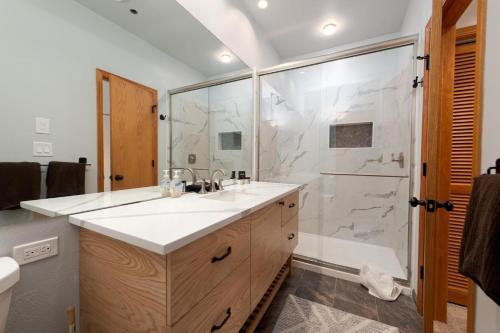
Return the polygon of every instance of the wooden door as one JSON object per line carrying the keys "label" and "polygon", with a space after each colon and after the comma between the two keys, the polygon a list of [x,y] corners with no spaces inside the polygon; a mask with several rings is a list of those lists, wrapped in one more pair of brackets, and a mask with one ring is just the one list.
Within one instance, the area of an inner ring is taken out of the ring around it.
{"label": "wooden door", "polygon": [[[458,272],[459,253],[466,212],[472,187],[472,180],[474,175],[474,158],[478,154],[474,150],[477,146],[474,142],[474,137],[476,113],[474,102],[476,93],[475,86],[476,44],[474,38],[470,43],[456,45],[455,68],[452,123],[451,142],[450,188],[450,198],[454,204],[454,210],[449,214],[448,255],[448,301],[466,306],[468,297],[468,279]],[[457,37],[461,33],[457,30]]]}
{"label": "wooden door", "polygon": [[[448,235],[453,228],[453,216],[460,214],[461,199],[457,195],[464,195],[465,189],[460,182],[454,187],[450,186],[452,179],[463,178],[464,174],[459,167],[467,160],[463,152],[467,150],[464,145],[463,134],[472,135],[473,139],[472,176],[479,170],[473,165],[478,162],[480,131],[478,118],[481,110],[481,73],[483,60],[484,18],[484,0],[477,0],[477,23],[478,29],[474,70],[475,76],[474,80],[475,90],[472,98],[475,111],[473,119],[464,120],[468,117],[463,113],[463,100],[456,100],[455,68],[462,59],[458,59],[456,41],[457,34],[456,23],[460,17],[470,4],[472,0],[433,0],[433,9],[430,39],[431,58],[427,123],[427,170],[426,189],[427,199],[442,201],[453,199],[457,200],[455,213],[449,215],[442,209],[426,212],[424,247],[424,331],[429,333],[434,331],[434,321],[447,321],[448,285],[448,254],[450,250]],[[473,332],[474,298],[470,282],[467,303],[467,332]],[[473,123],[472,133],[463,124]],[[462,109],[459,113],[456,109],[459,105]]]}
{"label": "wooden door", "polygon": [[[111,190],[118,190],[157,185],[157,116],[156,112],[157,98],[157,92],[153,89],[112,74],[98,70],[98,90],[99,88],[99,78],[109,81],[110,115],[110,154],[111,176]],[[99,174],[99,190],[103,190],[102,179],[104,174]],[[101,143],[100,152],[102,149],[102,140],[97,140]],[[103,170],[101,161],[99,170]],[[98,111],[98,119],[102,118]],[[101,155],[100,161],[104,160]]]}

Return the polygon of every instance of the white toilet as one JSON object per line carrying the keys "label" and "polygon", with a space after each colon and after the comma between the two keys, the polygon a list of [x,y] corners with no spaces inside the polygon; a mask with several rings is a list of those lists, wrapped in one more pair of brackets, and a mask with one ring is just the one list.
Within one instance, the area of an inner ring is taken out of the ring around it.
{"label": "white toilet", "polygon": [[13,259],[8,257],[0,257],[0,333],[4,333],[11,298],[12,288],[19,280],[20,276],[19,271],[19,266],[17,262]]}

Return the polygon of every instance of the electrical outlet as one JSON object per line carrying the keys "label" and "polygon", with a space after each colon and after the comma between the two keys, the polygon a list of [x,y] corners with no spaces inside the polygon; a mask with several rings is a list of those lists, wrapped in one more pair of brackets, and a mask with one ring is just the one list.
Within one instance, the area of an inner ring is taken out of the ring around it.
{"label": "electrical outlet", "polygon": [[58,254],[58,237],[51,238],[34,242],[20,245],[13,247],[13,256],[20,266],[21,265],[44,259],[50,257],[54,256]]}

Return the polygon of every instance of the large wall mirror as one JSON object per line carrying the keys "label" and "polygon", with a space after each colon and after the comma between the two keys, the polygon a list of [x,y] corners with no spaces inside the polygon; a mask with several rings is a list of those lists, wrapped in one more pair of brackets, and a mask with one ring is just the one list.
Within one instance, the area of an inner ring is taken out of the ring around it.
{"label": "large wall mirror", "polygon": [[[175,142],[172,162],[176,166],[200,169],[200,178],[215,168],[251,172],[251,144],[250,131],[252,127],[251,79],[239,80],[204,89],[174,95],[171,104],[169,90],[226,77],[239,77],[250,70],[239,58],[176,1],[107,1],[95,0],[41,1],[25,0],[9,2],[9,13],[1,18],[2,41],[10,47],[2,53],[2,96],[0,103],[0,184],[10,184],[6,191],[13,194],[4,205],[0,201],[0,210],[18,208],[20,201],[79,194],[147,187],[154,191],[163,170],[170,168],[170,104],[176,122],[172,128]],[[194,162],[190,163],[189,156],[194,156]],[[19,162],[32,162],[25,166]],[[50,162],[65,162],[56,165]]]}
{"label": "large wall mirror", "polygon": [[171,133],[172,137],[171,152],[171,168],[191,168],[199,177],[208,179],[215,170],[222,169],[229,178],[233,172],[237,175],[243,172],[249,177],[252,172],[252,154],[253,138],[252,133],[253,127],[252,78],[244,76],[239,80],[223,81],[217,84],[202,88],[192,90],[188,88],[172,93],[171,98]]}

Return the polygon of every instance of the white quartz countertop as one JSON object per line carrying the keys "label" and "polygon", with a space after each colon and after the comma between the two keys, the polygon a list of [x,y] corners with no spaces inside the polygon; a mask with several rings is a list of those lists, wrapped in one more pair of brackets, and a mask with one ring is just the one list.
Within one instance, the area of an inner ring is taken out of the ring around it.
{"label": "white quartz countertop", "polygon": [[25,201],[21,202],[21,207],[28,210],[50,217],[63,216],[102,209],[161,198],[162,197],[157,186],[148,187],[116,191],[95,193],[71,196]]}
{"label": "white quartz countertop", "polygon": [[162,255],[165,255],[190,243],[255,211],[274,201],[278,200],[296,191],[301,189],[302,185],[256,182],[250,184],[227,186],[224,191],[204,195],[194,194],[186,194],[179,198],[165,198],[69,216],[69,222],[72,224]]}

